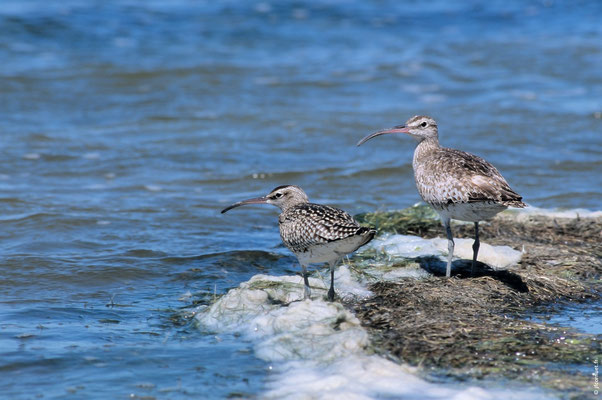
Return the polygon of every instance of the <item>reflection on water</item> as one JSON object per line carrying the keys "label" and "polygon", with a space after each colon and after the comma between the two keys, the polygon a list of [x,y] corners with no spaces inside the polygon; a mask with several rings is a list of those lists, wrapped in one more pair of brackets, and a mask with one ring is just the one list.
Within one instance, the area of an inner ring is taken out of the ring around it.
{"label": "reflection on water", "polygon": [[233,337],[209,335],[172,319],[258,273],[297,273],[295,260],[279,243],[275,209],[253,206],[225,218],[218,211],[236,199],[260,195],[281,184],[299,184],[313,200],[341,207],[352,213],[406,207],[419,200],[411,173],[412,140],[390,137],[356,149],[355,143],[370,131],[404,122],[410,115],[426,113],[438,119],[442,144],[476,153],[493,162],[528,203],[541,207],[601,209],[601,162],[602,87],[599,73],[602,5],[588,1],[573,7],[552,2],[392,2],[237,2],[156,1],[52,2],[7,0],[1,7],[0,127],[1,131],[0,212],[0,333],[2,392],[11,398],[63,396],[70,393],[87,398],[121,397],[127,395],[184,398],[215,390],[215,398],[238,393],[252,395],[262,391],[268,367],[254,357],[248,344]]}

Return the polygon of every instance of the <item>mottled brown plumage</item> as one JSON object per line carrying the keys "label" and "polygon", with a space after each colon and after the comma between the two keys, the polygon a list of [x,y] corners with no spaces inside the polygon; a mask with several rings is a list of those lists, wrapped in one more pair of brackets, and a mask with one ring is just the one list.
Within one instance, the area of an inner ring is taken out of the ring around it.
{"label": "mottled brown plumage", "polygon": [[481,157],[459,150],[439,146],[439,142],[431,138],[422,141],[417,147],[414,154],[413,166],[417,188],[424,201],[432,205],[445,205],[451,203],[464,203],[489,202],[503,206],[525,207],[521,196],[511,189],[507,182],[495,167]]}
{"label": "mottled brown plumage", "polygon": [[375,234],[375,230],[363,227],[350,215],[344,211],[330,206],[310,203],[306,194],[297,185],[278,186],[266,196],[236,203],[221,211],[224,213],[232,208],[247,204],[266,203],[279,207],[282,211],[279,217],[279,228],[282,241],[297,257],[302,267],[305,285],[305,297],[309,299],[310,291],[306,268],[309,264],[325,262],[329,264],[331,273],[331,285],[328,294],[329,301],[334,299],[334,268],[339,260],[346,255],[353,252],[371,240]]}
{"label": "mottled brown plumage", "polygon": [[438,131],[436,122],[428,116],[416,116],[411,118],[403,125],[377,132],[367,136],[359,142],[358,146],[370,139],[383,134],[396,133],[407,133],[418,141],[413,158],[414,179],[420,196],[440,214],[448,239],[448,257],[446,276],[450,276],[454,244],[449,219],[454,219],[475,222],[475,242],[473,246],[473,270],[476,262],[479,247],[478,228],[479,221],[493,218],[496,214],[510,206],[522,208],[527,206],[522,201],[522,197],[513,190],[495,167],[481,157],[459,150],[441,147],[438,140]]}
{"label": "mottled brown plumage", "polygon": [[342,210],[332,207],[324,205],[309,203],[301,203],[288,208],[279,215],[279,225],[281,237],[286,246],[295,253],[301,253],[306,251],[310,247],[327,243],[339,240],[352,236],[364,233],[367,229],[360,226],[349,214]]}

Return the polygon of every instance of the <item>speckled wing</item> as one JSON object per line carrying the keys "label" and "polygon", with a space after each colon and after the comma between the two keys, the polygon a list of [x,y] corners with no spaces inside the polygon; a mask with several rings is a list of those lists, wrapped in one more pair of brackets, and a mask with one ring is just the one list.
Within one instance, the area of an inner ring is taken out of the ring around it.
{"label": "speckled wing", "polygon": [[472,154],[454,149],[442,148],[433,154],[427,166],[429,173],[421,175],[422,185],[417,181],[421,187],[419,190],[427,202],[444,204],[449,203],[492,202],[508,206],[525,207],[521,196],[511,189],[507,182],[494,166],[482,158]]}
{"label": "speckled wing", "polygon": [[310,203],[305,203],[291,208],[282,213],[279,218],[280,235],[285,245],[294,252],[304,252],[313,246],[319,245],[346,238],[354,235],[362,233],[368,229],[360,226],[349,214],[342,210],[328,206]]}

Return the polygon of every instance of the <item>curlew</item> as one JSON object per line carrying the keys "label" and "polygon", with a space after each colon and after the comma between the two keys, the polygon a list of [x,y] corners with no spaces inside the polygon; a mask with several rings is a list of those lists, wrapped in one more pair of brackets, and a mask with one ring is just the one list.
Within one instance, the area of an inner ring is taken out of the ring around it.
{"label": "curlew", "polygon": [[413,166],[415,182],[419,193],[423,200],[435,209],[439,214],[448,239],[448,254],[446,270],[446,277],[451,276],[451,265],[454,249],[454,242],[450,223],[451,219],[474,222],[475,235],[471,273],[474,274],[479,247],[479,221],[491,219],[499,212],[509,207],[523,208],[528,206],[522,202],[522,197],[513,190],[495,167],[481,157],[459,150],[443,147],[439,145],[437,124],[433,118],[426,116],[414,116],[402,125],[370,134],[358,142],[358,146],[375,137],[386,134],[405,133],[416,139],[418,143],[413,156]]}
{"label": "curlew", "polygon": [[292,185],[278,186],[265,196],[246,200],[235,203],[220,212],[224,213],[233,208],[249,204],[271,204],[280,208],[281,212],[278,219],[281,239],[288,249],[294,253],[301,265],[304,282],[304,299],[310,298],[311,292],[308,279],[307,268],[309,264],[320,263],[329,263],[331,280],[328,296],[329,301],[334,301],[334,269],[336,265],[344,256],[353,252],[370,241],[376,233],[374,229],[363,227],[350,215],[343,210],[325,205],[310,203],[308,197],[300,187]]}

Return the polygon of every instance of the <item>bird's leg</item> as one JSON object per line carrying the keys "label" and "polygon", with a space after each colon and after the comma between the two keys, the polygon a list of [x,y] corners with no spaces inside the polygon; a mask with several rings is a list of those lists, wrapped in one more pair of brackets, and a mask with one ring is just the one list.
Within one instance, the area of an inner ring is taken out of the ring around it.
{"label": "bird's leg", "polygon": [[448,241],[448,254],[446,270],[446,277],[451,277],[451,268],[452,260],[454,249],[454,242],[449,218],[442,220],[446,233]]}
{"label": "bird's leg", "polygon": [[475,240],[473,246],[472,245],[473,251],[473,257],[471,269],[471,276],[474,276],[474,271],[477,261],[477,257],[480,245],[479,236],[479,223],[478,221],[474,223],[475,229]]}
{"label": "bird's leg", "polygon": [[335,267],[337,263],[337,260],[331,262],[329,262],[331,279],[330,287],[328,293],[328,300],[332,302],[334,299],[335,292],[334,289],[334,273]]}
{"label": "bird's leg", "polygon": [[311,291],[308,278],[308,274],[306,265],[302,264],[301,263],[302,269],[302,273],[304,281],[304,299],[310,299],[311,297]]}

